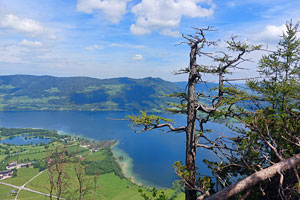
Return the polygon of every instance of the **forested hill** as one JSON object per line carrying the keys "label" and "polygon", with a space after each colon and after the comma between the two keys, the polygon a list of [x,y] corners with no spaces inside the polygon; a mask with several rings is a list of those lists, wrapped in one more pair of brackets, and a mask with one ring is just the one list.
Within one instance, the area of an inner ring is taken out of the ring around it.
{"label": "forested hill", "polygon": [[9,76],[0,76],[0,110],[4,110],[8,111],[15,110],[97,110],[116,111],[120,110],[133,111],[141,110],[158,111],[167,104],[170,100],[165,94],[169,94],[183,90],[175,84],[158,78],[133,79],[129,78],[100,79],[85,77],[64,77],[42,76],[20,75],[11,75]]}

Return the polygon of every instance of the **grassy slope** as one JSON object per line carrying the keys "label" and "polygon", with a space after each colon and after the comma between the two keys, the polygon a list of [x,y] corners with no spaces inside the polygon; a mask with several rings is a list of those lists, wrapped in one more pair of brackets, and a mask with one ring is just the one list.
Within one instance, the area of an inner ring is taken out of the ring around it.
{"label": "grassy slope", "polygon": [[65,78],[61,77],[43,76],[15,75],[11,76],[0,76],[0,110],[58,110],[62,109],[67,110],[106,110],[115,111],[120,110],[137,111],[143,109],[151,111],[159,111],[164,104],[171,99],[163,96],[166,94],[171,94],[182,89],[176,85],[158,78],[131,79],[129,78],[99,79],[84,77],[71,77]]}
{"label": "grassy slope", "polygon": [[[138,191],[140,187],[132,183],[127,179],[121,179],[117,176],[112,173],[102,175],[98,178],[97,185],[96,199],[103,200],[124,200],[128,199],[133,200],[143,200]],[[48,178],[47,173],[44,173],[36,179],[31,182],[27,187],[33,189],[43,192],[47,192],[49,191],[45,188],[48,187]],[[169,190],[165,190],[166,194],[170,196],[174,193],[174,190],[168,189]],[[179,194],[177,200],[181,200],[185,198],[183,194]],[[92,195],[89,195],[85,196],[85,199],[92,199],[93,195],[90,193]],[[76,180],[74,179],[72,182],[75,184]],[[93,177],[88,177],[92,180]]]}

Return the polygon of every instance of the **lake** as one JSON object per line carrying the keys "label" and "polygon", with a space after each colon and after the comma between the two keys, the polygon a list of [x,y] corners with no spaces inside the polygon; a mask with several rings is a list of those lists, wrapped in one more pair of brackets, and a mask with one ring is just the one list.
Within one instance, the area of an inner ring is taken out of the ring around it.
{"label": "lake", "polygon": [[[126,172],[128,176],[133,176],[136,182],[149,186],[170,187],[173,181],[177,179],[176,175],[172,166],[173,162],[178,160],[184,162],[185,146],[185,133],[165,133],[161,130],[157,130],[141,133],[136,133],[132,130],[128,121],[111,119],[121,119],[126,116],[127,112],[103,112],[81,111],[28,111],[24,112],[16,111],[11,112],[0,112],[0,126],[4,127],[27,128],[33,128],[54,129],[64,134],[68,134],[86,137],[97,140],[118,140],[119,144],[114,151],[118,154],[124,155],[125,164],[127,167]],[[199,149],[197,153],[198,167],[202,175],[210,175],[210,171],[207,168],[201,161],[204,158],[215,158],[211,152]],[[173,118],[178,126],[185,124],[186,120],[184,115],[163,115],[165,117]],[[221,134],[228,131],[224,125],[220,124],[214,124],[210,123],[207,128],[212,128]]]}
{"label": "lake", "polygon": [[48,144],[51,140],[52,139],[48,138],[32,137],[28,138],[25,136],[15,136],[17,137],[13,137],[2,140],[0,140],[0,144],[4,143],[11,144],[21,145],[32,144],[41,144],[39,143]]}

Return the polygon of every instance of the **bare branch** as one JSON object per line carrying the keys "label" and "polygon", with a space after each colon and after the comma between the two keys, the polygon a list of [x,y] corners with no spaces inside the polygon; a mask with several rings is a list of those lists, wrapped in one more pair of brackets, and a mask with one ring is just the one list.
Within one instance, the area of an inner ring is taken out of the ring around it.
{"label": "bare branch", "polygon": [[[247,189],[252,187],[258,183],[262,181],[266,180],[272,177],[278,173],[281,172],[297,167],[300,163],[300,153],[295,155],[288,159],[279,162],[267,168],[257,172],[240,181],[225,188],[213,195],[207,198],[206,200],[224,200],[229,198]],[[200,198],[196,199],[199,200]]]}
{"label": "bare branch", "polygon": [[151,127],[146,127],[140,131],[134,131],[137,133],[143,132],[159,128],[168,127],[170,131],[175,132],[185,131],[186,126],[185,128],[184,126],[178,127],[173,127],[171,124],[167,123],[163,123],[165,124],[161,124],[155,125]]}

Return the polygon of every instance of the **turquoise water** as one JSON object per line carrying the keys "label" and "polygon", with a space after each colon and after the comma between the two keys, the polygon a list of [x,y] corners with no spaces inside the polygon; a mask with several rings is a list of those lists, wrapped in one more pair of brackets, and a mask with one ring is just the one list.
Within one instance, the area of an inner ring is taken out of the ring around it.
{"label": "turquoise water", "polygon": [[[66,134],[77,135],[98,140],[106,140],[111,139],[120,141],[115,151],[125,155],[127,168],[126,172],[130,177],[133,176],[136,182],[151,186],[170,187],[173,181],[177,179],[171,164],[178,160],[184,162],[185,146],[185,133],[167,133],[160,130],[155,130],[143,133],[136,133],[132,130],[128,121],[111,119],[122,119],[128,113],[122,112],[100,112],[78,111],[44,111],[22,112],[17,112],[0,112],[0,126],[5,127],[28,128],[35,128],[54,129]],[[197,161],[198,159],[198,167],[203,175],[210,175],[210,172],[205,165],[200,162],[204,158],[214,158],[213,153],[203,150],[198,150]],[[184,115],[165,115],[165,117],[174,118],[177,126],[184,125],[185,121]],[[209,128],[213,128],[221,134],[226,130],[224,125],[216,124],[209,124]]]}

